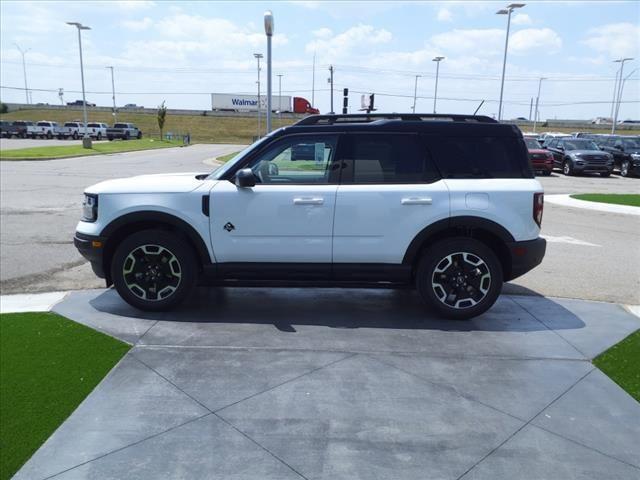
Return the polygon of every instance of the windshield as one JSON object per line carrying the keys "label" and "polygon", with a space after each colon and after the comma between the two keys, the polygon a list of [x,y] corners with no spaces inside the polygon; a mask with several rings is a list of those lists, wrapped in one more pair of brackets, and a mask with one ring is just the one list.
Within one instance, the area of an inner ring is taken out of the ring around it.
{"label": "windshield", "polygon": [[640,138],[621,138],[622,144],[625,149],[640,149]]}
{"label": "windshield", "polygon": [[582,139],[577,139],[575,140],[564,140],[563,144],[566,150],[600,150],[597,146],[592,140]]}
{"label": "windshield", "polygon": [[241,151],[231,159],[226,162],[213,171],[209,176],[208,179],[217,180],[221,178],[224,174],[247,154],[251,151],[270,140],[270,136],[276,132],[272,132],[272,133],[258,140]]}
{"label": "windshield", "polygon": [[116,123],[115,125],[114,123],[114,128],[127,128],[127,124],[123,123]]}
{"label": "windshield", "polygon": [[74,127],[78,126],[78,124],[73,122],[68,122],[63,125],[66,127]]}
{"label": "windshield", "polygon": [[542,147],[541,146],[537,140],[533,138],[524,138],[526,145],[528,149],[539,149]]}

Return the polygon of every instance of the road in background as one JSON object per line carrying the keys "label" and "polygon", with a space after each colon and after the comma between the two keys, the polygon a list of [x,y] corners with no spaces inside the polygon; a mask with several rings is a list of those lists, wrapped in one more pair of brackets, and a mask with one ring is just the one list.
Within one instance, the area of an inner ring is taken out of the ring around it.
{"label": "road in background", "polygon": [[[89,266],[74,248],[71,239],[80,214],[80,205],[84,188],[101,180],[150,173],[191,171],[206,172],[214,167],[202,164],[203,160],[239,150],[241,145],[196,145],[182,149],[166,149],[61,160],[30,162],[0,162],[2,190],[0,214],[0,284],[3,293],[28,292],[101,287],[104,283],[95,277]],[[545,208],[542,233],[548,241],[547,255],[540,266],[507,286],[504,291],[627,303],[640,304],[640,250],[637,245],[640,234],[640,217],[565,207],[547,203]],[[593,177],[567,177],[556,174],[539,178],[547,194],[592,192],[599,193],[637,193],[640,188],[640,179],[624,178],[615,175],[609,178]]]}
{"label": "road in background", "polygon": [[[28,148],[51,146],[60,146],[81,145],[83,140],[64,139],[62,140],[54,139],[32,139],[28,138],[24,139],[14,138],[9,139],[5,138],[0,138],[0,150],[8,150]],[[100,143],[108,141],[103,139]],[[95,139],[92,143],[98,143]]]}

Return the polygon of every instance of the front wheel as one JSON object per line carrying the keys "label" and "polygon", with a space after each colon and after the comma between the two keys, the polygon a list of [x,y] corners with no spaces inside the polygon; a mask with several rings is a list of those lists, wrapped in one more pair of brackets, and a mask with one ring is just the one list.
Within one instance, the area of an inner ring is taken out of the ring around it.
{"label": "front wheel", "polygon": [[567,176],[571,176],[574,175],[573,165],[572,164],[569,160],[565,160],[563,164],[563,174]]}
{"label": "front wheel", "polygon": [[76,140],[79,138],[78,133],[76,132],[74,132],[72,136],[73,139]]}
{"label": "front wheel", "polygon": [[102,136],[101,132],[98,132],[98,133],[96,137],[96,138],[99,142],[102,138]]}
{"label": "front wheel", "polygon": [[158,230],[145,230],[133,234],[122,242],[115,251],[111,265],[111,274],[114,285],[121,297],[129,304],[139,309],[149,311],[163,311],[176,307],[186,298],[196,283],[197,275],[196,256],[188,243],[176,235],[169,232]]}
{"label": "front wheel", "polygon": [[629,176],[630,167],[630,163],[629,160],[625,160],[621,163],[620,172],[621,176],[625,177]]}
{"label": "front wheel", "polygon": [[446,239],[435,244],[424,253],[418,265],[416,273],[416,287],[424,301],[445,317],[460,320],[466,320],[481,314],[490,308],[496,301],[503,285],[503,276],[501,264],[493,251],[480,241],[470,238],[459,237]]}
{"label": "front wheel", "polygon": [[139,131],[136,136],[137,139],[141,139],[142,137],[142,133]]}

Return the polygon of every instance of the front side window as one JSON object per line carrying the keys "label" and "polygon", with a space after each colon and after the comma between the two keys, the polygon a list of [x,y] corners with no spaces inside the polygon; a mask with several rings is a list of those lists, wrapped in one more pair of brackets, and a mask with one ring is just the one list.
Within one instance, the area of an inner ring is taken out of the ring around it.
{"label": "front side window", "polygon": [[342,155],[347,163],[352,183],[359,184],[411,184],[430,183],[439,179],[439,175],[428,157],[422,141],[418,135],[406,134],[354,134],[345,136],[345,142]]}
{"label": "front side window", "polygon": [[325,184],[334,182],[331,173],[331,167],[335,154],[337,142],[336,135],[299,135],[283,139],[254,159],[248,167],[252,169],[258,183],[267,184]]}

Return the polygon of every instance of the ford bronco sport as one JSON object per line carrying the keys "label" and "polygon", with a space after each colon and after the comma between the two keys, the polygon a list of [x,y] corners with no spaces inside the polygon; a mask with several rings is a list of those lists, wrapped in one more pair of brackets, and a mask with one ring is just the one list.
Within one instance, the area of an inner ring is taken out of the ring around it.
{"label": "ford bronco sport", "polygon": [[425,301],[444,317],[464,319],[479,315],[495,303],[504,282],[524,274],[542,261],[547,243],[539,235],[543,206],[543,191],[532,172],[524,140],[518,128],[481,116],[412,114],[373,114],[365,115],[313,115],[265,136],[213,172],[142,176],[99,183],[86,189],[82,214],[73,243],[90,262],[96,274],[114,286],[123,299],[140,310],[166,310],[181,303],[197,283],[231,286],[264,285],[284,286],[415,287]]}

